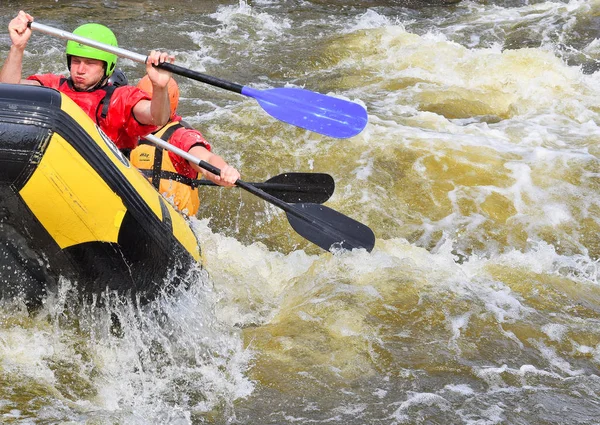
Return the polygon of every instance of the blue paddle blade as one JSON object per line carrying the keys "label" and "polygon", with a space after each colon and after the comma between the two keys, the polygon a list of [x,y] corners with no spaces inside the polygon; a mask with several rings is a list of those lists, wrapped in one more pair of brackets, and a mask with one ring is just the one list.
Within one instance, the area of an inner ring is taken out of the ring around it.
{"label": "blue paddle blade", "polygon": [[365,127],[368,121],[367,113],[364,107],[357,103],[298,88],[276,88],[264,90],[259,90],[244,86],[242,89],[241,94],[251,97],[257,100],[263,109],[272,116],[277,119],[304,129],[335,138],[348,138],[359,134]]}

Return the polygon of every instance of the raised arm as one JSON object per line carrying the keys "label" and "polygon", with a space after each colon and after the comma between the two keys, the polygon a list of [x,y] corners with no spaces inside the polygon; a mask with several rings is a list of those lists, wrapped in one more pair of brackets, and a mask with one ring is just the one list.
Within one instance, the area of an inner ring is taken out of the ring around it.
{"label": "raised arm", "polygon": [[8,54],[0,72],[0,83],[18,83],[39,84],[39,83],[22,79],[22,67],[24,52],[32,32],[28,25],[29,22],[33,21],[33,17],[25,12],[21,10],[18,15],[11,20],[8,26],[9,33],[12,43]]}
{"label": "raised arm", "polygon": [[142,100],[136,104],[133,110],[136,118],[141,124],[150,125],[163,126],[168,122],[171,113],[167,86],[171,77],[171,73],[153,66],[165,62],[174,63],[174,56],[158,51],[152,51],[148,57],[146,68],[147,74],[151,81],[153,89],[151,101],[146,100]]}

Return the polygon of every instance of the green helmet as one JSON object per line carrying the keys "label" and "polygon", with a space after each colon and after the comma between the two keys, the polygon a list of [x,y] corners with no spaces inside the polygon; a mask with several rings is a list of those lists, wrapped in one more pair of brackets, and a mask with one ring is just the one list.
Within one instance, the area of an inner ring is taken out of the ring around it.
{"label": "green helmet", "polygon": [[[70,56],[76,56],[104,61],[106,64],[106,68],[105,72],[107,77],[112,74],[116,65],[117,55],[107,52],[69,40],[66,46],[67,61],[70,70]],[[118,47],[116,38],[113,32],[107,27],[103,25],[93,23],[89,23],[80,26],[73,31],[73,34],[116,47]]]}

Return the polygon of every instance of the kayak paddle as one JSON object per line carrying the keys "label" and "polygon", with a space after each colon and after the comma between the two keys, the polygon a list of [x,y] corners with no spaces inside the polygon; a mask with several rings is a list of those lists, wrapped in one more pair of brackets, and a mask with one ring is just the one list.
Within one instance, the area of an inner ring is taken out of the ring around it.
{"label": "kayak paddle", "polygon": [[[364,107],[357,103],[299,88],[276,88],[260,90],[227,81],[169,63],[163,63],[157,66],[178,75],[186,77],[247,96],[254,98],[265,111],[273,117],[279,120],[317,133],[336,138],[348,138],[359,134],[365,127],[368,120],[367,113]],[[86,45],[141,63],[146,63],[147,56],[142,55],[76,35],[72,33],[35,22],[30,22],[31,29]]]}
{"label": "kayak paddle", "polygon": [[[306,239],[326,250],[339,249],[365,249],[371,253],[375,243],[375,236],[371,229],[363,224],[334,210],[322,205],[311,203],[287,203],[276,197],[258,188],[251,184],[238,179],[235,184],[238,186],[285,211],[289,222],[296,232]],[[220,170],[212,165],[166,142],[154,135],[150,134],[144,138],[162,148],[170,151],[216,175],[220,175]]]}

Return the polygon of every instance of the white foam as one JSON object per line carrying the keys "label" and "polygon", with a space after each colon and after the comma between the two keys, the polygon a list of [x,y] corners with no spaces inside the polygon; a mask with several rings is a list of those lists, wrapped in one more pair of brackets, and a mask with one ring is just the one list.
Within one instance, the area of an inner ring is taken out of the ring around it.
{"label": "white foam", "polygon": [[400,405],[396,411],[389,417],[391,419],[403,422],[408,420],[411,417],[406,413],[411,407],[418,406],[434,406],[439,407],[443,412],[449,408],[450,404],[445,398],[433,393],[424,393],[412,392],[408,391],[408,396],[406,401],[399,403],[394,403]]}
{"label": "white foam", "polygon": [[549,337],[551,341],[561,341],[566,333],[567,333],[568,329],[565,325],[553,323],[549,323],[551,324],[546,324],[541,327],[541,330]]}

